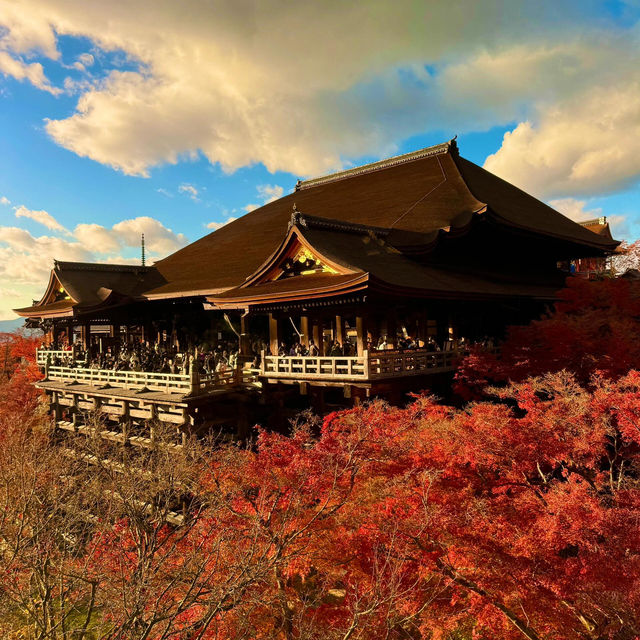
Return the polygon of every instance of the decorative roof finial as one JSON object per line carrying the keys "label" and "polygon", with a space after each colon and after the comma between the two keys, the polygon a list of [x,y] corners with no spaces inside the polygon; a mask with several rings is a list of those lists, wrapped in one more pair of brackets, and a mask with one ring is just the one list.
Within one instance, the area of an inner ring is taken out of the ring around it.
{"label": "decorative roof finial", "polygon": [[297,208],[296,203],[293,204],[291,218],[288,227],[290,230],[294,226],[298,225],[300,223],[302,216],[301,212]]}
{"label": "decorative roof finial", "polygon": [[145,253],[145,242],[144,233],[142,233],[141,236],[141,264],[144,268],[146,260]]}
{"label": "decorative roof finial", "polygon": [[449,142],[449,148],[452,153],[457,154],[459,152],[457,144],[457,133]]}

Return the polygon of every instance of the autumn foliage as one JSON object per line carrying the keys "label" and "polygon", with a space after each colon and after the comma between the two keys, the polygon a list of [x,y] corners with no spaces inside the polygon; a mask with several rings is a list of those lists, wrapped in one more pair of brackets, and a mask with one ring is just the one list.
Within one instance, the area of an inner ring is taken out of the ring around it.
{"label": "autumn foliage", "polygon": [[527,328],[514,330],[495,369],[487,370],[478,355],[466,362],[464,373],[477,391],[485,378],[502,383],[485,398],[455,409],[426,396],[415,396],[404,409],[377,402],[327,416],[321,421],[303,414],[290,437],[259,430],[252,447],[193,440],[180,452],[168,452],[159,433],[157,448],[140,453],[110,448],[98,438],[60,437],[49,426],[38,400],[30,419],[15,402],[0,405],[0,424],[10,435],[0,449],[0,546],[6,579],[0,583],[0,632],[7,638],[279,639],[512,640],[634,640],[640,637],[640,383],[638,346],[633,343],[640,310],[633,285],[623,282],[573,283],[553,314]]}
{"label": "autumn foliage", "polygon": [[588,385],[593,374],[597,373],[615,379],[626,374],[631,369],[640,369],[640,282],[636,280],[610,279],[595,281],[573,278],[567,281],[567,287],[560,292],[558,302],[544,317],[526,326],[512,327],[505,341],[501,344],[500,355],[476,350],[467,357],[458,370],[455,388],[466,399],[482,397],[487,385],[523,380],[529,377],[564,370],[571,371],[582,384]]}

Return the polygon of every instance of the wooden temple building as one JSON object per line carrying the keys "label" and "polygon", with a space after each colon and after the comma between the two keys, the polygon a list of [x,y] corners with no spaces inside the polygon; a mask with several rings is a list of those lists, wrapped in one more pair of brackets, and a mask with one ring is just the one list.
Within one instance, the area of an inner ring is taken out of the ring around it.
{"label": "wooden temple building", "polygon": [[[230,420],[246,425],[253,421],[267,421],[310,403],[318,412],[338,402],[349,403],[378,395],[397,402],[407,391],[424,389],[451,372],[468,343],[497,344],[508,325],[529,322],[550,304],[567,276],[566,265],[575,260],[604,260],[618,245],[607,228],[593,229],[577,224],[540,201],[460,156],[454,140],[423,150],[298,183],[293,193],[255,210],[148,267],[56,262],[42,300],[16,312],[44,330],[52,349],[38,354],[47,376],[39,385],[48,392],[60,425],[77,431],[82,411],[99,410],[122,427],[113,437],[146,439],[134,427],[156,420],[172,423],[181,431],[206,429]],[[174,353],[189,354],[180,372],[118,371],[89,364],[89,355],[142,344],[157,350],[170,346]],[[232,338],[240,344],[235,366],[223,372],[204,371],[199,363],[203,353]],[[60,345],[74,345],[73,358]],[[303,348],[298,352],[289,350],[297,341]],[[77,360],[76,349],[88,354]]]}

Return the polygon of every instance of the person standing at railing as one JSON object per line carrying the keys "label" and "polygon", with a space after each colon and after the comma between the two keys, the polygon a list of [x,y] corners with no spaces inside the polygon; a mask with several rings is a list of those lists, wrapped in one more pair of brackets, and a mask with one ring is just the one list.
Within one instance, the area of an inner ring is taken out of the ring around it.
{"label": "person standing at railing", "polygon": [[344,355],[344,351],[342,346],[338,340],[334,340],[329,350],[329,357],[338,357]]}

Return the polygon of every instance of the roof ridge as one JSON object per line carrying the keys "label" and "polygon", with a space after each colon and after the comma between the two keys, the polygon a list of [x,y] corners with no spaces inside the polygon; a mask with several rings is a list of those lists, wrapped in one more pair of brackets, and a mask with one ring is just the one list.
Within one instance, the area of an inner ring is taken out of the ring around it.
{"label": "roof ridge", "polygon": [[377,235],[388,235],[393,229],[363,224],[316,216],[308,215],[294,209],[289,225],[289,229],[296,224],[306,228],[329,229],[329,230],[344,231],[350,233],[373,233]]}
{"label": "roof ridge", "polygon": [[608,225],[607,218],[606,216],[599,216],[601,217],[581,221],[577,221],[580,226],[588,227],[596,224],[601,226]]}
{"label": "roof ridge", "polygon": [[89,271],[100,271],[131,272],[148,271],[156,268],[153,266],[149,266],[122,264],[104,263],[94,263],[84,262],[64,261],[54,260],[54,268],[57,268],[61,267],[71,269]]}
{"label": "roof ridge", "polygon": [[368,173],[431,156],[446,153],[450,151],[454,153],[458,152],[456,140],[457,135],[449,141],[404,154],[381,160],[338,172],[303,181],[298,181],[294,191],[298,191],[362,174]]}

